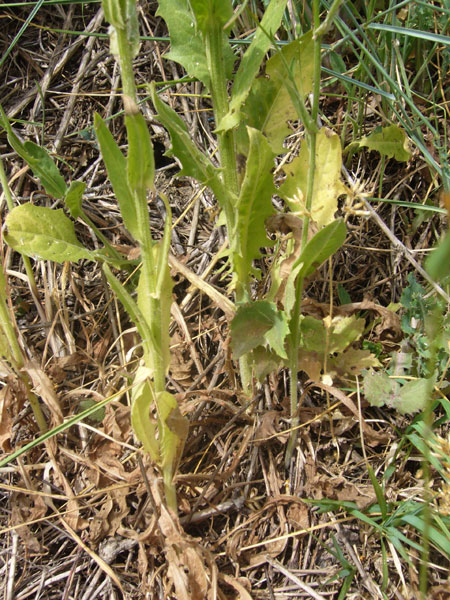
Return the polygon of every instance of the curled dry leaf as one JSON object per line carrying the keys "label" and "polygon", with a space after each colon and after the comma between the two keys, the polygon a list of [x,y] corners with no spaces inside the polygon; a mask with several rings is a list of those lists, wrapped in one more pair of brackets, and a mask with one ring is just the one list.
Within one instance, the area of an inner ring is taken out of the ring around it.
{"label": "curled dry leaf", "polygon": [[41,398],[50,411],[55,424],[57,425],[63,423],[63,414],[53,385],[50,379],[37,363],[33,361],[29,361],[24,365],[23,369],[29,376],[33,384],[33,388],[36,394],[41,397]]}

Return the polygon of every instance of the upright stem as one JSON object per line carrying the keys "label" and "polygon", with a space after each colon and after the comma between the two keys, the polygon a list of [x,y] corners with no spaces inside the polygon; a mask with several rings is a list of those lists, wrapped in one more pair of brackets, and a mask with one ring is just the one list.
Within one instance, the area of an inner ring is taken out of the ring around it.
{"label": "upright stem", "polygon": [[[306,127],[307,142],[309,149],[309,159],[306,201],[306,214],[303,220],[301,247],[302,251],[308,241],[308,235],[311,209],[313,201],[316,152],[317,129],[316,124],[317,120],[320,91],[321,53],[321,34],[318,35],[320,23],[319,16],[319,0],[313,0],[314,31],[314,78],[311,117],[312,127]],[[286,451],[285,462],[286,469],[289,467],[297,439],[297,433],[296,429],[299,423],[298,406],[298,354],[300,342],[300,327],[301,307],[304,283],[303,278],[296,282],[295,300],[290,322],[291,333],[288,342],[288,359],[290,375],[290,389],[291,433]]]}
{"label": "upright stem", "polygon": [[[206,53],[211,81],[211,93],[216,125],[218,124],[228,111],[229,105],[222,42],[222,29],[218,26],[212,31],[208,31],[205,36]],[[223,181],[229,193],[228,201],[224,207],[227,229],[230,236],[234,230],[237,216],[233,200],[239,196],[239,188],[236,159],[235,140],[233,129],[225,132],[218,132],[218,145]],[[248,358],[245,354],[239,361],[239,367],[242,387],[245,394],[249,394],[251,390],[251,371]],[[238,304],[248,301],[250,297],[249,283],[238,280],[236,284],[236,300]]]}

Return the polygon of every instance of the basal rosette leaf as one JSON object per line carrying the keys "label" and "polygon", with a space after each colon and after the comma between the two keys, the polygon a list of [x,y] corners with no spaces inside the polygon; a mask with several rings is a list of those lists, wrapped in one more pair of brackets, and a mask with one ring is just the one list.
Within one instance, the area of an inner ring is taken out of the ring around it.
{"label": "basal rosette leaf", "polygon": [[79,242],[76,236],[73,222],[65,215],[62,209],[53,209],[46,207],[35,206],[30,203],[15,207],[8,215],[5,222],[5,239],[8,244],[17,251],[33,258],[61,263],[65,261],[71,261],[75,262],[82,259],[96,260],[96,253],[88,250]]}
{"label": "basal rosette leaf", "polygon": [[243,109],[246,125],[262,131],[267,138],[274,152],[278,154],[283,151],[283,143],[290,131],[287,121],[299,119],[286,85],[287,74],[285,65],[290,68],[298,90],[303,99],[312,91],[313,83],[313,46],[312,33],[308,32],[300,38],[285,46],[271,57],[266,64],[266,76],[255,79]]}
{"label": "basal rosette leaf", "polygon": [[236,230],[231,238],[234,268],[239,282],[247,282],[254,271],[253,261],[261,256],[261,247],[271,246],[274,242],[267,237],[265,226],[265,221],[274,211],[271,200],[275,190],[271,171],[274,163],[274,154],[264,136],[257,130],[248,127],[248,135],[250,143],[245,173],[236,207],[238,214]]}
{"label": "basal rosette leaf", "polygon": [[[322,128],[317,135],[315,165],[314,184],[311,210],[309,215],[318,225],[322,227],[333,222],[339,196],[345,195],[347,191],[340,177],[342,162],[342,154],[339,136],[328,129]],[[306,140],[302,143],[299,155],[288,165],[284,169],[287,176],[285,183],[279,188],[278,193],[288,204],[292,212],[300,216],[307,214],[306,201],[310,154]]]}

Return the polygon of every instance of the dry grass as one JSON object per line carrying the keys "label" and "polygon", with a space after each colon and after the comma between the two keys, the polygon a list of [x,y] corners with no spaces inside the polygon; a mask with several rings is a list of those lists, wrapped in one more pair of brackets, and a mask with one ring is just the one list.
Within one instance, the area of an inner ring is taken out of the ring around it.
{"label": "dry grass", "polygon": [[[167,565],[177,550],[185,559],[193,547],[204,549],[198,564],[196,599],[217,588],[218,598],[290,599],[295,598],[339,599],[346,572],[354,575],[345,598],[417,598],[419,554],[411,552],[409,566],[386,537],[342,508],[319,512],[313,500],[352,502],[362,511],[377,501],[367,470],[367,461],[380,477],[395,462],[395,469],[386,484],[385,498],[394,504],[424,498],[420,454],[402,441],[402,433],[412,420],[389,411],[371,408],[352,391],[338,392],[303,381],[298,448],[290,473],[283,472],[289,420],[287,373],[276,373],[255,389],[251,405],[243,403],[230,357],[227,320],[222,307],[201,294],[174,268],[176,308],[171,329],[173,361],[168,384],[190,421],[190,432],[177,479],[181,523],[191,538],[184,538],[158,499],[157,475],[136,446],[130,424],[127,388],[135,363],[136,334],[108,289],[97,264],[83,262],[69,266],[34,262],[39,298],[32,298],[19,255],[3,245],[3,263],[8,276],[11,307],[34,381],[51,428],[84,408],[85,403],[115,396],[98,419],[81,422],[34,449],[0,471],[2,551],[0,561],[5,599],[176,598]],[[82,179],[87,182],[86,211],[112,243],[133,252],[132,241],[123,228],[90,128],[95,110],[105,119],[120,111],[120,79],[105,38],[57,33],[57,29],[106,33],[97,4],[42,8],[3,66],[0,99],[21,137],[44,143],[60,160],[67,179]],[[438,214],[415,227],[413,211],[391,204],[373,205],[397,245],[372,217],[348,216],[349,236],[343,249],[307,288],[310,311],[324,311],[330,300],[330,282],[342,284],[354,303],[369,300],[382,306],[398,302],[414,257],[419,263],[446,225]],[[227,295],[226,281],[208,271],[225,241],[222,230],[214,228],[214,199],[189,180],[175,178],[177,166],[170,162],[159,168],[156,188],[168,194],[176,223],[171,252],[191,270]],[[39,433],[24,393],[10,371],[2,370],[0,442],[4,454],[33,440]],[[387,161],[382,184],[382,196],[422,203],[431,193],[433,175],[417,153],[408,164]],[[193,135],[203,147],[213,148],[206,101],[186,94],[199,90],[195,84],[173,86],[166,96],[186,120]],[[53,200],[43,194],[27,168],[10,152],[3,132],[0,143],[14,200],[53,206]],[[144,42],[136,68],[142,83],[180,78],[180,68],[163,60],[165,43]],[[448,595],[448,560],[433,550],[429,572],[430,598],[445,599]],[[379,188],[380,157],[363,153],[350,167],[369,191]],[[26,8],[3,9],[1,40],[6,49],[28,13]],[[375,327],[376,312],[367,315],[367,339],[382,346],[384,353],[398,346],[398,331],[382,332]],[[143,35],[164,36],[164,23],[154,16],[155,2],[146,2]],[[324,110],[339,133],[342,101],[324,99]],[[150,102],[142,105],[161,144],[167,143],[163,130],[152,121]],[[121,118],[114,118],[111,126],[117,141],[126,143]],[[77,234],[91,248],[97,243],[86,228],[77,224]],[[152,223],[162,223],[162,208],[157,204],[150,206]],[[439,474],[432,472],[432,485],[436,490],[443,484]],[[404,534],[415,540],[418,532],[404,527]],[[162,534],[173,544],[163,553]],[[297,146],[299,133],[292,133],[291,145]],[[388,555],[383,574],[383,546]],[[338,558],[338,547],[348,566]],[[444,418],[440,433],[446,435]]]}

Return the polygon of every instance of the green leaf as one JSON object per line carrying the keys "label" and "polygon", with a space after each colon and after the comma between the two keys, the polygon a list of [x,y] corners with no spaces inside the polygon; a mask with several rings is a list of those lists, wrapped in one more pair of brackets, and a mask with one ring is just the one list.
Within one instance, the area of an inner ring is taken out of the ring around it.
{"label": "green leaf", "polygon": [[227,206],[229,201],[229,195],[222,183],[219,174],[219,170],[215,168],[209,158],[202,152],[198,148],[192,140],[186,125],[182,119],[168,106],[160,100],[156,92],[154,83],[151,83],[150,90],[153,103],[157,111],[157,118],[169,132],[172,144],[171,155],[175,155],[181,162],[182,166],[182,170],[177,176],[187,175],[193,177],[202,184],[207,185],[212,189],[221,207]]}
{"label": "green leaf", "polygon": [[[152,335],[152,340],[159,340],[156,346],[153,346],[153,351],[158,353],[162,356],[165,374],[169,368],[170,358],[169,331],[172,299],[173,280],[170,275],[170,269],[168,262],[160,259],[160,254],[163,250],[160,244],[155,244],[152,249],[153,253],[153,261],[158,267],[159,287],[156,281],[147,281],[144,277],[144,270],[141,270],[137,291],[138,291],[137,305],[145,319],[148,327]],[[157,367],[154,364],[154,359],[152,354],[146,358],[146,365],[151,366],[154,371]]]}
{"label": "green leaf", "polygon": [[317,232],[307,244],[294,264],[288,278],[285,291],[284,306],[287,313],[289,315],[294,304],[296,284],[298,280],[306,277],[313,273],[320,265],[337,251],[341,247],[345,240],[346,234],[346,227],[343,219],[337,219]]}
{"label": "green leaf", "polygon": [[[148,325],[146,318],[135,301],[122,282],[115,277],[106,261],[103,265],[103,270],[110,286],[112,290],[119,299],[133,322],[134,322],[143,341],[148,340],[155,346],[155,342],[152,335],[152,332]],[[147,365],[150,363],[147,356],[144,356],[144,360]]]}
{"label": "green leaf", "polygon": [[[342,162],[342,154],[339,136],[326,128],[322,128],[317,135],[313,194],[310,216],[318,225],[322,227],[333,222],[337,207],[338,197],[348,193],[340,177]],[[285,183],[279,189],[279,194],[288,204],[292,212],[300,216],[307,215],[306,200],[310,159],[310,152],[306,141],[302,143],[299,155],[283,169],[287,176]]]}
{"label": "green leaf", "polygon": [[143,192],[153,188],[154,182],[154,175],[155,169],[153,147],[146,121],[133,100],[128,97],[124,97],[125,113],[125,121],[128,137],[128,150],[127,167],[128,183],[132,192],[139,191]]}
{"label": "green leaf", "polygon": [[139,239],[139,231],[135,204],[133,195],[128,183],[127,172],[127,162],[109,130],[100,116],[96,113],[94,117],[94,125],[97,137],[106,169],[119,205],[120,211],[126,228],[135,239]]}
{"label": "green leaf", "polygon": [[0,112],[2,119],[1,125],[6,129],[8,141],[11,146],[17,153],[31,168],[34,174],[40,181],[47,193],[55,198],[62,198],[66,192],[66,185],[56,165],[45,149],[30,141],[22,142],[14,132],[10,124],[8,118],[0,105]]}
{"label": "green leaf", "polygon": [[158,413],[160,425],[160,465],[164,475],[165,480],[171,481],[177,470],[188,434],[189,430],[189,420],[181,414],[176,398],[166,390],[156,394],[156,405]]}
{"label": "green leaf", "polygon": [[394,398],[390,405],[394,408],[401,414],[412,414],[424,411],[431,397],[436,378],[433,377],[428,379],[423,378],[409,381],[402,386],[398,398]]}
{"label": "green leaf", "polygon": [[384,372],[380,371],[376,372],[371,370],[364,374],[364,393],[368,402],[374,406],[381,406],[385,405],[396,410],[402,414],[412,414],[418,412],[423,411],[430,400],[434,385],[436,381],[436,377],[432,377],[427,379],[423,378],[410,381],[402,385],[394,379],[392,379]]}
{"label": "green leaf", "polygon": [[391,379],[385,371],[378,371],[370,370],[364,373],[363,383],[363,387],[365,398],[371,405],[380,407],[390,402],[393,402],[395,398],[398,398],[400,388],[400,384],[395,379]]}
{"label": "green leaf", "polygon": [[84,248],[75,235],[74,224],[64,213],[62,209],[57,210],[46,207],[35,206],[30,203],[15,207],[8,215],[5,222],[5,241],[16,250],[30,257],[58,262],[71,261],[75,262],[81,259],[96,260],[96,253]]}
{"label": "green leaf", "polygon": [[246,124],[264,133],[268,140],[273,150],[277,154],[283,151],[283,143],[290,131],[286,121],[298,119],[298,115],[286,85],[287,77],[284,60],[290,67],[300,95],[304,98],[312,91],[313,83],[313,47],[312,32],[308,32],[300,38],[285,46],[271,57],[266,64],[266,76],[255,79],[243,109],[246,116]]}
{"label": "green leaf", "polygon": [[233,9],[230,0],[190,0],[190,4],[196,19],[197,26],[204,34],[217,27],[223,29],[226,23],[230,20],[233,15]]}
{"label": "green leaf", "polygon": [[265,221],[274,211],[271,200],[272,196],[276,191],[273,182],[273,177],[271,171],[274,165],[274,155],[265,137],[257,130],[248,128],[248,134],[250,142],[248,159],[237,205],[238,217],[234,234],[230,236],[233,253],[233,262],[238,281],[245,282],[249,280],[250,274],[253,270],[252,262],[261,256],[260,248],[270,246],[274,244],[267,236],[265,225]]}
{"label": "green leaf", "polygon": [[262,346],[258,346],[252,350],[249,355],[249,363],[255,376],[258,381],[262,382],[266,376],[284,366],[284,360],[271,349]]}
{"label": "green leaf", "polygon": [[[210,79],[203,36],[201,31],[206,24],[203,19],[200,6],[201,2],[191,4],[199,11],[200,24],[197,23],[196,18],[191,8],[189,0],[160,0],[157,15],[162,16],[168,27],[170,36],[171,48],[169,53],[165,54],[165,57],[181,64],[189,75],[202,81],[205,86],[210,90]],[[231,77],[235,58],[227,42],[226,36],[223,32],[223,49],[225,57],[225,66],[227,77]],[[224,11],[230,0],[214,2],[219,9],[218,18],[222,21],[220,5],[224,3]]]}
{"label": "green leaf", "polygon": [[450,232],[447,232],[444,238],[437,248],[435,248],[427,258],[425,264],[426,269],[429,274],[435,281],[439,281],[449,276],[450,274]]}
{"label": "green leaf", "polygon": [[395,125],[391,125],[386,127],[377,127],[373,133],[368,136],[363,137],[359,142],[360,147],[366,146],[369,150],[374,150],[389,158],[393,157],[398,161],[408,161],[411,157],[411,152],[408,138],[403,130],[399,127]]}
{"label": "green leaf", "polygon": [[279,27],[288,0],[272,0],[266,10],[250,45],[243,56],[234,80],[232,91],[231,100],[229,106],[229,111],[217,126],[217,131],[226,131],[235,127],[239,124],[242,116],[240,110],[248,95],[253,82],[258,73],[261,64],[267,51],[268,51],[272,44],[271,38],[275,33]]}
{"label": "green leaf", "polygon": [[82,198],[86,185],[84,182],[78,181],[72,181],[68,189],[65,194],[64,201],[69,211],[72,218],[77,219],[83,213],[82,208]]}
{"label": "green leaf", "polygon": [[281,358],[287,358],[286,352],[284,348],[284,342],[288,332],[288,328],[284,313],[278,310],[275,304],[267,301],[256,301],[256,302],[240,305],[231,323],[231,345],[235,359],[239,358],[259,346],[268,346],[274,350]]}
{"label": "green leaf", "polygon": [[131,393],[132,404],[131,411],[131,421],[134,433],[141,442],[144,448],[156,463],[160,464],[160,450],[157,435],[158,428],[156,421],[150,418],[150,409],[154,400],[154,394],[151,385],[151,371],[144,366],[140,366],[136,372]]}

